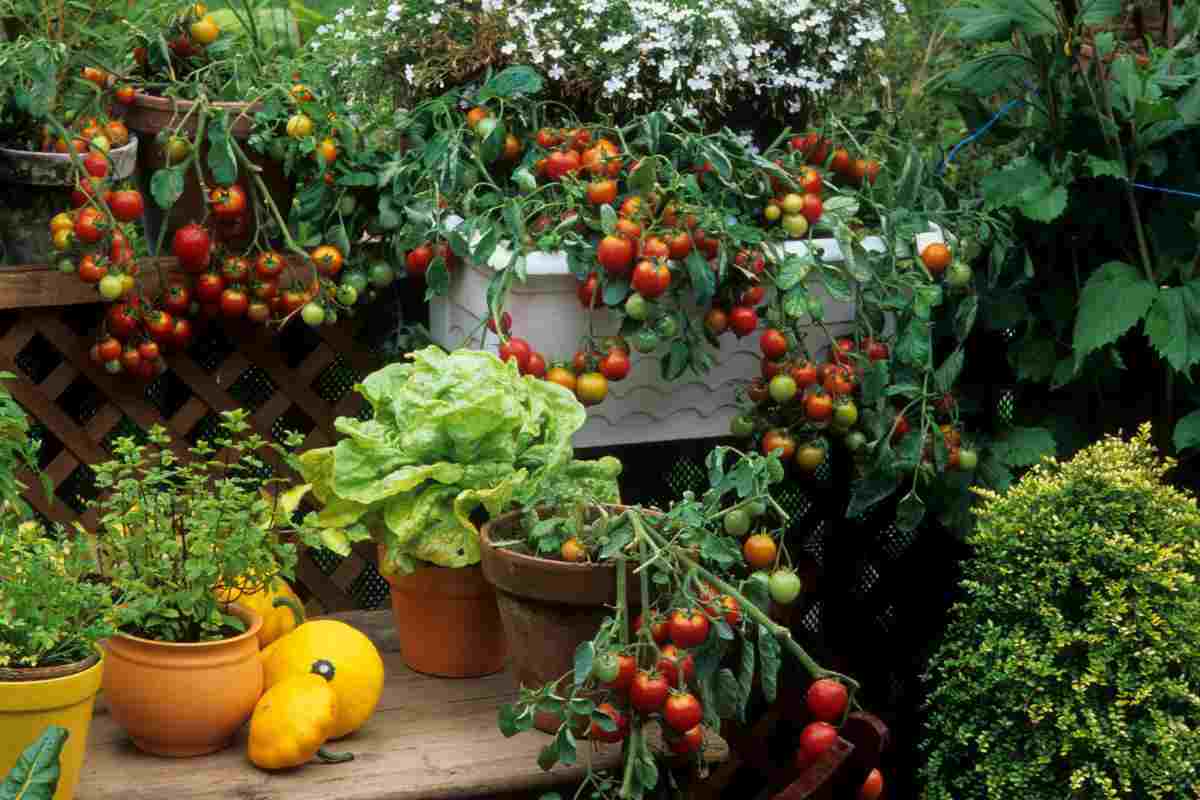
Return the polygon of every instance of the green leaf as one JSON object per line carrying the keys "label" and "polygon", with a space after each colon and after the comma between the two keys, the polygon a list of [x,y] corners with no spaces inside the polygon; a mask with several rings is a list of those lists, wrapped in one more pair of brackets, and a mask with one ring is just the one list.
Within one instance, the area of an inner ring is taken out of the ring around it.
{"label": "green leaf", "polygon": [[905,209],[914,208],[922,181],[925,165],[924,160],[917,148],[913,145],[909,145],[905,155],[905,160],[895,185],[895,207]]}
{"label": "green leaf", "polygon": [[557,739],[553,742],[543,747],[538,756],[537,761],[539,767],[545,771],[551,770],[558,762],[559,758],[557,744]]}
{"label": "green leaf", "polygon": [[749,642],[742,640],[741,653],[738,681],[738,693],[739,691],[737,714],[738,720],[744,720],[749,699],[752,693],[756,662],[756,648],[751,646]]}
{"label": "green leaf", "polygon": [[4,800],[51,800],[55,794],[61,773],[59,757],[63,747],[69,736],[69,731],[61,726],[51,725],[44,730],[40,736],[23,751],[0,787],[0,797]]}
{"label": "green leaf", "polygon": [[928,321],[913,317],[905,327],[897,343],[895,355],[899,361],[920,369],[925,368],[929,363],[931,358],[930,325]]}
{"label": "green leaf", "polygon": [[943,295],[939,284],[918,286],[913,289],[913,313],[918,317],[924,320],[930,319],[934,308],[941,304]]}
{"label": "green leaf", "polygon": [[947,392],[952,389],[960,374],[964,363],[964,353],[962,349],[956,349],[937,369],[934,374],[934,381],[937,388],[942,392]]}
{"label": "green leaf", "polygon": [[897,506],[895,522],[897,529],[903,532],[915,530],[925,516],[925,504],[915,491],[910,491],[905,497],[901,499]]}
{"label": "green leaf", "polygon": [[867,407],[874,407],[883,394],[883,390],[887,387],[890,376],[889,364],[886,360],[870,361],[864,370],[862,382],[862,404]]}
{"label": "green leaf", "polygon": [[841,302],[850,302],[853,298],[853,294],[848,279],[839,272],[833,269],[824,269],[822,272],[823,283],[827,291],[832,298]]}
{"label": "green leaf", "polygon": [[899,486],[899,477],[896,473],[877,468],[865,477],[853,483],[851,496],[846,513],[846,519],[853,519],[858,517],[892,495]]}
{"label": "green leaf", "polygon": [[1110,70],[1111,79],[1109,84],[1115,89],[1111,93],[1113,102],[1126,117],[1131,117],[1139,99],[1143,97],[1143,83],[1133,58],[1129,55],[1121,55],[1113,60]]}
{"label": "green leaf", "polygon": [[690,351],[686,342],[677,339],[672,342],[669,352],[662,357],[660,364],[661,373],[665,381],[674,381],[681,377],[686,370],[690,362]]}
{"label": "green leaf", "polygon": [[774,703],[777,693],[777,679],[781,663],[781,647],[778,641],[768,628],[760,624],[758,628],[758,651],[761,664],[760,679],[765,699],[769,703]]}
{"label": "green leaf", "polygon": [[223,116],[210,120],[208,131],[208,149],[206,161],[215,182],[225,186],[231,185],[236,181],[238,173],[237,164],[232,143],[226,127],[228,116]]}
{"label": "green leaf", "polygon": [[612,235],[615,231],[616,225],[618,220],[616,212],[610,204],[605,204],[600,207],[600,211],[602,232],[606,235]]}
{"label": "green leaf", "polygon": [[804,281],[813,267],[815,262],[811,255],[790,254],[782,261],[776,281],[776,286],[778,290],[786,292]]}
{"label": "green leaf", "polygon": [[693,287],[696,303],[701,306],[707,306],[712,299],[716,288],[715,276],[707,261],[701,256],[698,250],[693,249],[689,254],[686,260],[689,278]]}
{"label": "green leaf", "polygon": [[476,99],[478,103],[483,103],[492,98],[501,98],[506,99],[526,95],[538,94],[544,85],[540,74],[532,68],[527,66],[511,66],[498,73],[485,83],[479,92]]}
{"label": "green leaf", "polygon": [[802,285],[798,285],[787,291],[784,296],[782,305],[784,314],[794,319],[802,317],[808,313],[810,296],[806,286]]}
{"label": "green leaf", "polygon": [[1012,473],[1002,462],[988,454],[980,459],[977,474],[980,480],[987,486],[997,491],[1006,491],[1015,479]]}
{"label": "green leaf", "polygon": [[1160,290],[1146,318],[1146,332],[1153,347],[1176,371],[1185,372],[1200,361],[1200,282],[1193,281],[1185,285]]}
{"label": "green leaf", "polygon": [[955,311],[954,321],[955,335],[960,342],[965,341],[974,327],[978,309],[978,294],[971,293],[961,301]]}
{"label": "green leaf", "polygon": [[1176,424],[1173,435],[1173,443],[1176,450],[1180,451],[1200,445],[1200,408],[1181,418]]}
{"label": "green leaf", "polygon": [[339,223],[331,228],[326,233],[326,240],[338,248],[344,258],[349,258],[351,251],[351,245],[345,226]]}
{"label": "green leaf", "polygon": [[1081,293],[1079,309],[1075,324],[1073,344],[1079,358],[1098,348],[1114,342],[1140,320],[1150,308],[1158,292],[1157,288],[1143,277],[1134,266],[1114,261],[1103,265],[1090,276]]}
{"label": "green leaf", "polygon": [[182,167],[161,168],[151,177],[150,190],[156,204],[160,209],[169,210],[176,203],[183,192],[185,183]]}
{"label": "green leaf", "polygon": [[1086,166],[1091,177],[1111,177],[1124,180],[1126,177],[1126,171],[1124,165],[1120,162],[1108,159],[1102,159],[1090,154],[1086,158]]}
{"label": "green leaf", "polygon": [[1077,22],[1085,26],[1096,25],[1118,16],[1122,10],[1122,0],[1087,0],[1085,4],[1080,10]]}
{"label": "green leaf", "polygon": [[1018,380],[1040,382],[1049,380],[1054,372],[1057,360],[1056,345],[1051,337],[1035,334],[1023,340],[1013,342],[1009,348],[1009,362],[1016,368]]}
{"label": "green leaf", "polygon": [[1056,448],[1055,439],[1051,431],[1044,428],[1028,427],[1015,427],[1006,431],[991,443],[990,453],[1000,464],[1012,467],[1030,466],[1039,462],[1042,456],[1053,454]]}
{"label": "green leaf", "polygon": [[716,676],[715,697],[714,697],[716,713],[721,719],[728,719],[736,716],[740,707],[741,694],[738,680],[730,668],[722,668]]}
{"label": "green leaf", "polygon": [[1060,216],[1066,207],[1068,196],[1065,188],[1056,184],[1042,165],[1030,156],[1015,159],[1006,169],[988,174],[981,180],[980,192],[989,208],[1015,207],[1033,221],[1048,222]]}
{"label": "green leaf", "polygon": [[588,640],[581,643],[577,646],[574,656],[574,681],[576,686],[582,686],[588,679],[591,674],[595,652],[593,641]]}
{"label": "green leaf", "polygon": [[1006,5],[984,2],[980,0],[973,2],[965,2],[946,11],[945,15],[958,23],[957,38],[967,41],[999,41],[1008,38],[1011,30],[1016,21]]}
{"label": "green leaf", "polygon": [[507,738],[522,732],[518,722],[522,715],[513,704],[504,704],[499,708],[498,723],[498,727],[502,734]]}
{"label": "green leaf", "polygon": [[615,307],[624,303],[630,291],[630,286],[628,281],[623,278],[611,278],[604,287],[602,298],[606,305]]}
{"label": "green leaf", "polygon": [[657,166],[654,158],[642,158],[639,162],[637,167],[629,178],[629,185],[632,191],[641,194],[648,194],[653,190],[657,180],[656,170]]}

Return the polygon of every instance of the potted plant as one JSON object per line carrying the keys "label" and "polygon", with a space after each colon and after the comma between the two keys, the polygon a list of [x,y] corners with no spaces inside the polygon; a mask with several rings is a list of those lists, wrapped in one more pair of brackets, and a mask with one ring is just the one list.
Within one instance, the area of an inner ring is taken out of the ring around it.
{"label": "potted plant", "polygon": [[[815,663],[788,629],[771,618],[772,604],[793,604],[802,588],[775,536],[788,519],[770,496],[769,488],[783,479],[784,469],[777,456],[764,457],[719,447],[707,459],[711,487],[700,498],[690,493],[664,513],[638,508],[593,508],[591,517],[563,507],[557,512],[501,518],[487,529],[484,540],[498,585],[521,604],[512,621],[522,627],[521,616],[566,620],[572,605],[565,592],[549,596],[537,574],[555,574],[554,562],[532,553],[554,553],[571,562],[593,557],[615,563],[613,601],[585,638],[570,649],[570,639],[550,629],[549,641],[526,666],[534,681],[523,680],[519,700],[500,710],[499,727],[508,736],[545,724],[555,714],[554,737],[537,758],[542,769],[574,761],[580,735],[602,743],[622,743],[622,768],[615,777],[589,771],[585,784],[618,792],[624,798],[651,796],[663,784],[659,770],[688,759],[702,758],[706,739],[719,734],[724,720],[743,720],[756,684],[768,702],[775,702],[784,663],[794,659],[814,681],[806,697],[811,723],[801,732],[794,772],[825,771],[837,762],[838,727],[846,721],[858,683]],[[639,595],[644,609],[634,618]],[[638,589],[630,587],[630,565]],[[513,579],[512,561],[520,565]]]}
{"label": "potted plant", "polygon": [[[114,718],[144,752],[177,757],[200,755],[224,748],[248,717],[262,692],[264,680],[257,635],[264,621],[259,615],[228,600],[224,586],[251,594],[269,590],[277,576],[290,576],[296,560],[294,545],[281,540],[291,530],[290,517],[303,492],[268,491],[283,481],[272,477],[265,457],[288,459],[286,447],[251,434],[245,410],[223,413],[220,433],[211,443],[201,440],[185,452],[174,450],[170,438],[160,426],[151,430],[145,443],[126,437],[114,444],[114,460],[95,466],[100,497],[93,502],[101,520],[96,542],[101,570],[120,597],[115,616],[120,632],[104,642],[109,665],[102,684]],[[289,447],[299,438],[288,436]]]}
{"label": "potted plant", "polygon": [[32,521],[19,522],[10,515],[0,525],[0,773],[11,769],[27,745],[48,725],[59,725],[71,732],[62,754],[62,776],[54,797],[59,800],[72,798],[84,758],[95,696],[100,689],[105,662],[96,642],[114,633],[113,601],[109,585],[96,580],[96,563],[85,536],[81,532],[46,531]]}
{"label": "potted plant", "polygon": [[311,450],[299,456],[299,469],[323,508],[308,523],[323,530],[325,543],[344,552],[353,541],[373,538],[379,546],[381,571],[389,578],[402,655],[409,666],[417,671],[446,676],[470,676],[499,671],[507,651],[494,594],[480,570],[479,523],[516,507],[533,504],[550,491],[562,494],[587,489],[611,502],[617,499],[616,477],[621,465],[612,458],[583,463],[574,460],[570,436],[583,424],[585,412],[571,394],[560,387],[520,375],[516,367],[489,353],[428,347],[410,354],[408,362],[389,365],[368,376],[358,388],[375,412],[369,421],[339,417],[335,427],[345,436],[335,446]]}
{"label": "potted plant", "polygon": [[1163,482],[1175,462],[1157,455],[1148,422],[1128,441],[1112,435],[1080,451],[1067,462],[1046,458],[1004,494],[986,492],[978,512],[978,524],[969,541],[975,555],[964,563],[961,600],[953,609],[944,640],[931,657],[927,677],[930,687],[921,785],[923,798],[1009,798],[1015,785],[1030,797],[1071,796],[1083,799],[1182,797],[1194,792],[1200,751],[1198,692],[1200,688],[1200,625],[1198,621],[1200,558],[1194,540],[1200,521],[1195,497]]}
{"label": "potted plant", "polygon": [[[51,238],[43,222],[63,207],[80,178],[72,164],[74,155],[96,154],[114,180],[128,178],[134,170],[138,143],[119,118],[132,95],[132,88],[114,79],[111,65],[129,38],[122,16],[103,0],[64,5],[43,0],[9,0],[0,6],[8,37],[0,37],[0,67],[7,79],[0,91],[0,184],[21,188],[12,195],[0,220],[8,263],[46,263],[52,259]],[[49,124],[54,120],[65,120],[66,127]]]}

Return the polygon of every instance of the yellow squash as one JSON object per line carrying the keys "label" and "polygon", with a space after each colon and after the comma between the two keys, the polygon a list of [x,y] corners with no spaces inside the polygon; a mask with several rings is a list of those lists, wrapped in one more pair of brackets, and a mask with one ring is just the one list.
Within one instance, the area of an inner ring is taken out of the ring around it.
{"label": "yellow squash", "polygon": [[308,673],[290,677],[273,686],[260,698],[251,717],[248,744],[248,755],[252,763],[261,769],[276,770],[301,766],[316,756],[327,762],[341,762],[353,759],[351,754],[331,754],[322,749],[337,720],[337,696],[330,684],[336,674],[336,669],[327,659],[313,662]]}
{"label": "yellow squash", "polygon": [[[250,593],[218,587],[217,597],[220,602],[236,602],[258,614],[263,618],[263,624],[257,636],[260,648],[265,649],[274,641],[293,631],[298,625],[297,616],[288,605],[281,607],[274,605],[277,598],[286,598],[292,600],[300,607],[300,599],[284,579],[276,577],[271,581],[270,585]],[[239,582],[240,587],[252,586],[256,583],[251,575]],[[299,622],[303,623],[303,613],[301,609]]]}
{"label": "yellow squash", "polygon": [[[336,620],[319,619],[301,623],[295,630],[272,643],[260,653],[264,671],[264,685],[269,690],[289,678],[307,674],[314,662],[330,654],[337,654],[337,669],[329,683],[337,697],[336,722],[328,738],[338,739],[360,728],[375,710],[382,693],[384,678],[384,665],[378,650],[367,636],[352,626]],[[293,608],[299,614],[297,605],[285,599],[276,602]]]}

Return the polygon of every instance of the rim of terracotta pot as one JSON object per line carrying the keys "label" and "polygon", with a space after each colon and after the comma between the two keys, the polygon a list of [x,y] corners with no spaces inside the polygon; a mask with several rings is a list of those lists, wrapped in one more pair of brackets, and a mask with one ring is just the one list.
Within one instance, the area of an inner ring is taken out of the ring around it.
{"label": "rim of terracotta pot", "polygon": [[[137,110],[152,114],[169,115],[172,120],[186,115],[196,101],[181,98],[156,96],[142,92],[136,92],[130,109],[134,114],[127,114],[127,121],[131,129],[146,132],[152,127],[157,132],[165,127],[144,126],[138,121]],[[263,104],[259,102],[250,103],[245,101],[211,101],[210,105],[215,109],[236,112],[244,112],[234,116],[231,121],[231,131],[240,135],[248,135],[253,124],[253,115],[263,109]],[[185,132],[190,133],[194,132],[196,127],[196,119],[189,119],[184,127]]]}
{"label": "rim of terracotta pot", "polygon": [[121,639],[145,645],[149,645],[166,649],[175,649],[185,652],[194,652],[199,649],[235,644],[250,638],[256,637],[263,624],[262,616],[245,607],[238,604],[231,604],[227,607],[232,614],[247,623],[247,630],[234,636],[222,639],[199,642],[171,642],[140,637],[125,633],[119,633],[112,639]]}
{"label": "rim of terracotta pot", "polygon": [[32,667],[22,668],[0,667],[0,682],[11,683],[23,683],[46,682],[72,676],[88,670],[100,662],[103,656],[102,651],[98,651],[87,658],[67,664],[49,667]]}
{"label": "rim of terracotta pot", "polygon": [[[496,546],[492,539],[493,531],[510,529],[526,511],[516,510],[490,520],[480,529],[481,563],[485,576],[496,588],[512,595],[561,604],[589,606],[615,603],[616,565],[611,562],[569,562],[532,555]],[[632,573],[634,565],[628,564],[630,579],[627,586],[632,601],[636,603],[639,596],[639,585]],[[604,508],[620,513],[631,507],[617,504],[604,504]],[[542,584],[548,579],[551,585]]]}

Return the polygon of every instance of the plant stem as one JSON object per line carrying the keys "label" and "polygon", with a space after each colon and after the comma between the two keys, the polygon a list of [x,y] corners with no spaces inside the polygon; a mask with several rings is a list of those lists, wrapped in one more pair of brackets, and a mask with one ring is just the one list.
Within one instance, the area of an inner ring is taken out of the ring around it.
{"label": "plant stem", "polygon": [[629,798],[634,797],[633,787],[634,775],[634,767],[641,755],[642,743],[642,732],[640,727],[633,726],[626,740],[624,756],[624,768],[622,785],[620,791],[620,798]]}

